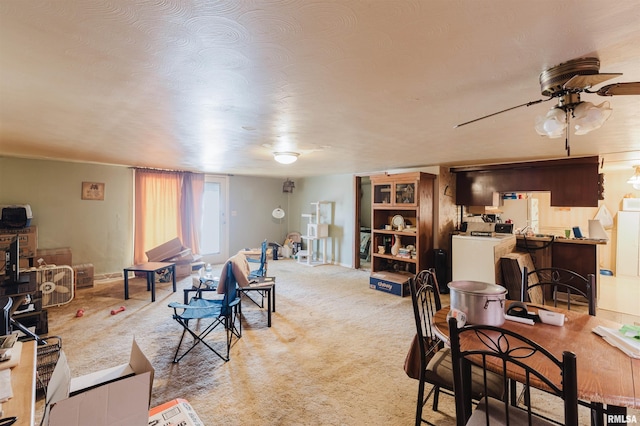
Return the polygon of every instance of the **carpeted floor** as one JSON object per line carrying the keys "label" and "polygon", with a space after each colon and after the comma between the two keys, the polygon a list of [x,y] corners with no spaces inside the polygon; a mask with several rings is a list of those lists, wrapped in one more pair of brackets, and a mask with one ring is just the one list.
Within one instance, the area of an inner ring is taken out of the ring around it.
{"label": "carpeted floor", "polygon": [[[310,267],[288,260],[269,262],[269,275],[277,277],[277,306],[271,329],[266,326],[266,312],[251,303],[243,303],[243,337],[231,349],[231,360],[225,363],[201,345],[176,365],[171,362],[182,328],[171,318],[172,310],[166,306],[170,301],[182,301],[182,289],[191,286],[191,277],[180,280],[177,293],[171,293],[171,283],[157,283],[156,302],[152,303],[143,278],[130,279],[130,300],[124,300],[122,280],[96,284],[93,288],[79,290],[71,303],[49,309],[49,334],[61,336],[73,377],[126,362],[133,337],[156,368],[151,405],[157,405],[175,398],[187,398],[206,425],[413,425],[418,382],[405,376],[403,362],[415,329],[410,297],[403,298],[369,289],[369,272],[329,265]],[[453,398],[442,394],[439,413],[425,408],[426,417],[436,425],[455,425]],[[43,409],[43,399],[39,398],[37,406],[38,421]],[[124,305],[126,310],[116,315],[109,312]],[[76,317],[77,309],[84,309],[84,317]]]}

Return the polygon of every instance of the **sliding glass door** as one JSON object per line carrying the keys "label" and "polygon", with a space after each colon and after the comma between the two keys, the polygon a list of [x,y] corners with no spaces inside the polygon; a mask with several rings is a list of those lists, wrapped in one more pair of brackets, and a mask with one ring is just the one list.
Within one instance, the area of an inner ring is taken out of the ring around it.
{"label": "sliding glass door", "polygon": [[228,255],[228,181],[226,177],[206,175],[205,179],[203,199],[203,217],[201,227],[201,234],[200,249],[204,262],[216,264],[225,262],[229,256]]}

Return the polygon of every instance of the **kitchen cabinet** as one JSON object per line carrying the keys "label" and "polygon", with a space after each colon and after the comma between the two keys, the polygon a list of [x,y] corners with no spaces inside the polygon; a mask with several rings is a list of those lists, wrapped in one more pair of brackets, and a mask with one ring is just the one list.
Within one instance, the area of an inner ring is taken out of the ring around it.
{"label": "kitchen cabinet", "polygon": [[456,173],[456,204],[466,206],[494,206],[494,193],[545,191],[551,191],[551,206],[590,207],[597,207],[602,195],[603,176],[598,172],[599,160],[597,156],[544,161],[451,168],[451,172]]}
{"label": "kitchen cabinet", "polygon": [[[599,263],[598,252],[598,246],[607,244],[606,242],[598,240],[582,239],[573,239],[557,238],[552,241],[550,237],[527,237],[526,239],[522,236],[518,234],[516,248],[520,251],[524,251],[530,253],[535,269],[551,267],[556,267],[571,270],[586,278],[590,274],[594,274],[597,282],[599,279],[599,274],[598,267]],[[583,283],[577,282],[576,287],[583,291],[586,291],[586,287]]]}
{"label": "kitchen cabinet", "polygon": [[619,211],[617,214],[617,235],[616,258],[616,275],[623,276],[640,277],[640,211]]}
{"label": "kitchen cabinet", "polygon": [[[428,267],[433,258],[433,241],[434,189],[435,175],[419,172],[412,173],[390,174],[371,176],[372,198],[371,258],[372,270],[372,287],[374,286],[373,278],[383,276],[387,281],[401,285],[418,272]],[[405,295],[403,291],[395,294]],[[380,251],[379,246],[385,249]]]}
{"label": "kitchen cabinet", "polygon": [[372,189],[373,193],[372,200],[373,205],[381,207],[388,206],[413,207],[418,206],[416,190],[418,182],[413,176],[398,177],[396,181],[385,181],[374,183],[372,178]]}

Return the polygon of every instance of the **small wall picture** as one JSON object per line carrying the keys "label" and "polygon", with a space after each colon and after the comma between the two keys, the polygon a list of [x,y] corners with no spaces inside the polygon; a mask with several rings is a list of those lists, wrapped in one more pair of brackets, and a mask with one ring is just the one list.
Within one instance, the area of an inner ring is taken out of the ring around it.
{"label": "small wall picture", "polygon": [[90,182],[82,182],[82,192],[81,196],[82,200],[104,200],[104,195],[105,185],[104,183]]}

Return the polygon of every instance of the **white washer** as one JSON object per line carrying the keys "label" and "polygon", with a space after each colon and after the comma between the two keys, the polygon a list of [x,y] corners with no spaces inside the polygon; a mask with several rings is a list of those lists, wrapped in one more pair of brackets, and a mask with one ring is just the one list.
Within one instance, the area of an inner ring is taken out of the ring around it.
{"label": "white washer", "polygon": [[515,242],[515,236],[510,234],[505,234],[505,236],[487,237],[463,235],[454,235],[452,238],[452,281],[478,281],[487,283],[496,284],[496,274],[499,263],[496,258],[495,251],[496,246],[503,244],[510,244],[512,238]]}

